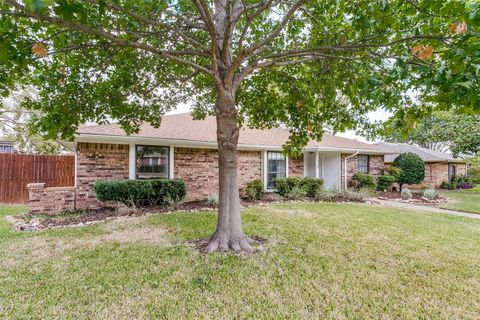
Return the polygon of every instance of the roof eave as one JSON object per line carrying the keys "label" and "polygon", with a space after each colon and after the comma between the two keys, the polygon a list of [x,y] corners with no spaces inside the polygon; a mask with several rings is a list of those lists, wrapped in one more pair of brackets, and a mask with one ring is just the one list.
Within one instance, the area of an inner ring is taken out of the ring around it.
{"label": "roof eave", "polygon": [[[139,144],[159,144],[182,147],[192,147],[217,148],[217,142],[189,140],[149,137],[127,136],[96,134],[86,134],[78,133],[75,138],[75,142],[100,143],[121,143],[128,144],[132,143]],[[351,152],[353,153],[358,151],[367,154],[386,154],[389,152],[382,150],[360,148],[351,148],[329,147],[306,147],[305,152],[314,151],[323,151],[344,152],[346,153]],[[282,150],[282,145],[269,145],[247,144],[238,144],[238,148],[242,150]]]}

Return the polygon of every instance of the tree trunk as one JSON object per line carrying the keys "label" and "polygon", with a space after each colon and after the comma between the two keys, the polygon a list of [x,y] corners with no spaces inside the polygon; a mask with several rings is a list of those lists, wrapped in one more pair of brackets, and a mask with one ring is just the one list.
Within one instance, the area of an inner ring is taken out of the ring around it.
{"label": "tree trunk", "polygon": [[250,244],[253,241],[245,235],[242,228],[240,212],[240,201],[238,184],[237,179],[237,147],[239,135],[239,129],[237,123],[237,113],[235,107],[234,97],[229,94],[223,93],[218,95],[216,102],[215,109],[217,124],[217,132],[219,171],[219,200],[218,217],[216,231],[211,237],[205,251],[207,254],[218,250],[222,252],[230,250],[252,252],[253,249]]}

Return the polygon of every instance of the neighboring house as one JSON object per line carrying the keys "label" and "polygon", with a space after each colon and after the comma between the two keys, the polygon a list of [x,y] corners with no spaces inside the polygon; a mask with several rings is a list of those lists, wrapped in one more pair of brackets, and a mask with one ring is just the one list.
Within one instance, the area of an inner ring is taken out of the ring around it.
{"label": "neighboring house", "polygon": [[0,153],[16,153],[17,151],[16,149],[13,141],[1,140],[0,141]]}
{"label": "neighboring house", "polygon": [[[164,116],[158,129],[146,124],[142,125],[138,134],[127,136],[118,124],[84,126],[78,129],[74,142],[70,147],[76,152],[76,199],[77,207],[88,207],[97,205],[92,186],[96,180],[107,179],[181,178],[186,182],[187,201],[205,199],[211,194],[218,193],[218,159],[216,133],[216,121],[214,117],[208,117],[204,120],[193,120],[190,113]],[[254,179],[261,179],[264,183],[266,191],[273,191],[273,179],[291,176],[324,178],[326,188],[340,188],[344,185],[345,167],[345,158],[352,155],[347,161],[347,182],[356,171],[379,175],[384,173],[384,152],[376,145],[325,134],[320,142],[311,141],[305,148],[303,155],[297,158],[284,157],[281,146],[287,141],[289,134],[287,130],[279,128],[264,130],[241,128],[238,146],[238,166],[239,188],[242,193],[247,183]]]}
{"label": "neighboring house", "polygon": [[406,144],[398,144],[381,142],[379,145],[383,150],[390,151],[390,154],[386,154],[384,161],[386,166],[391,165],[396,157],[401,153],[408,152],[414,153],[421,157],[425,164],[425,179],[421,184],[414,187],[431,187],[436,188],[440,187],[443,182],[450,182],[455,175],[461,174],[465,174],[467,170],[467,165],[464,160],[455,158],[450,154]]}

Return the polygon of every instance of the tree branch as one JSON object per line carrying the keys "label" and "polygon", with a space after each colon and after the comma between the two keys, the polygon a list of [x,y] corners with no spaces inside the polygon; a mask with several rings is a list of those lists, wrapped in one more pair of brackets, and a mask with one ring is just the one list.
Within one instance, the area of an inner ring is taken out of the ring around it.
{"label": "tree branch", "polygon": [[292,6],[291,6],[289,10],[278,25],[270,35],[250,47],[245,49],[245,54],[247,55],[252,53],[258,50],[262,49],[262,50],[276,38],[288,23],[299,7],[304,4],[308,0],[299,0]]}
{"label": "tree branch", "polygon": [[120,39],[113,34],[100,29],[94,28],[89,26],[68,21],[55,17],[35,12],[28,11],[25,7],[21,5],[14,0],[5,0],[5,3],[14,8],[22,11],[29,17],[42,21],[46,21],[56,25],[79,31],[85,33],[94,35],[108,40],[113,44],[119,47],[126,47],[144,50],[158,55],[166,59],[188,65],[196,69],[211,75],[213,75],[213,70],[209,68],[179,57],[183,53],[174,51],[166,51],[158,49],[146,44],[134,41],[129,41]]}

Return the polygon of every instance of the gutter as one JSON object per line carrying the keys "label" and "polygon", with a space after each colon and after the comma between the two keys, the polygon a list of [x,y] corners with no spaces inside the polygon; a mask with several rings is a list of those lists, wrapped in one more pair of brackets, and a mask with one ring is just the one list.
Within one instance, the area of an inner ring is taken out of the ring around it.
{"label": "gutter", "polygon": [[[160,145],[193,148],[206,148],[217,149],[218,145],[217,142],[209,141],[201,141],[189,140],[148,137],[125,136],[90,134],[80,134],[75,137],[75,142],[109,143],[118,143],[131,144],[129,143],[152,145]],[[373,149],[351,148],[329,147],[310,147],[306,146],[303,151],[308,152],[310,151],[341,152],[345,153],[350,152],[361,152],[367,154],[375,154],[382,155],[390,153],[387,151]],[[238,147],[239,150],[262,150],[281,151],[282,147],[278,145],[241,144],[239,142]]]}
{"label": "gutter", "polygon": [[348,186],[347,167],[347,163],[348,159],[352,158],[353,157],[358,155],[359,154],[359,150],[355,150],[357,151],[353,154],[349,156],[345,157],[344,162],[344,190],[346,191]]}

